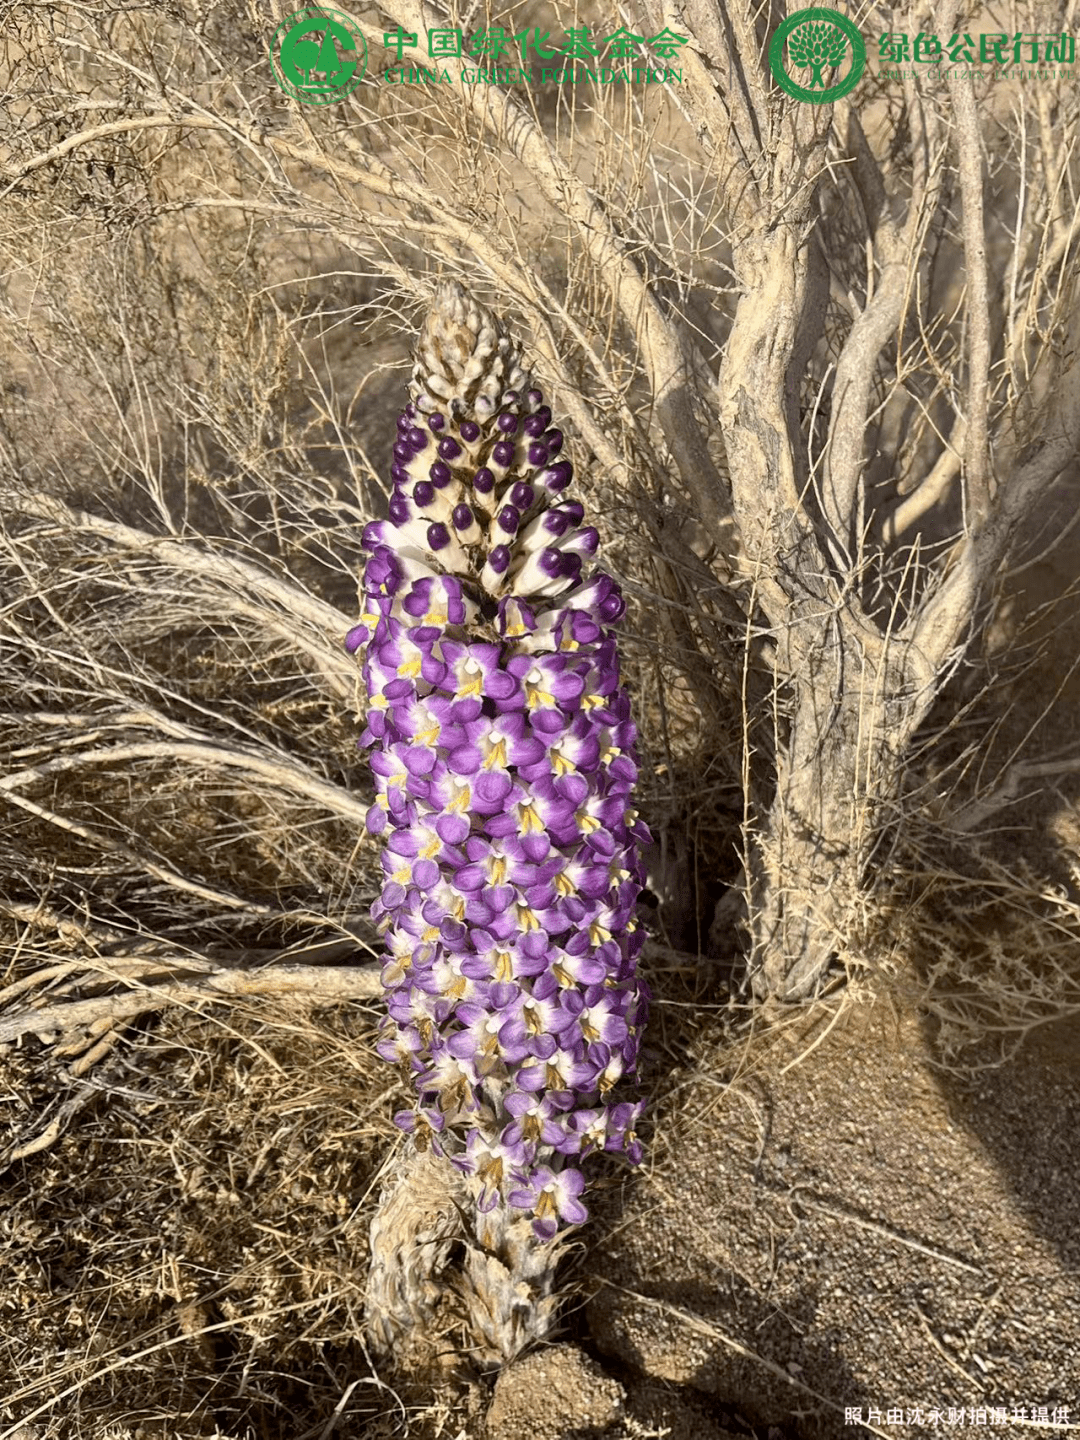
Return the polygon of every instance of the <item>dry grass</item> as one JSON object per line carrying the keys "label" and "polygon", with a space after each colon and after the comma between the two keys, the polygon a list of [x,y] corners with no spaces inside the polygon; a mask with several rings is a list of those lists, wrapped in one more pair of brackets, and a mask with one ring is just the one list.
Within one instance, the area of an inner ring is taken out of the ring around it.
{"label": "dry grass", "polygon": [[[312,1019],[301,1011],[270,1012],[235,1006],[226,1017],[175,1013],[129,1040],[86,1081],[93,1091],[76,1128],[46,1154],[7,1167],[2,1251],[4,1417],[41,1424],[40,1434],[281,1434],[319,1433],[352,1385],[344,1412],[354,1424],[384,1415],[387,1407],[358,1338],[365,1277],[367,1212],[380,1168],[392,1144],[386,1096],[393,1083],[371,1054],[371,1012],[349,1010]],[[28,1113],[40,1116],[78,1088],[61,1066],[15,1052],[4,1061],[4,1130],[17,1133]]]}

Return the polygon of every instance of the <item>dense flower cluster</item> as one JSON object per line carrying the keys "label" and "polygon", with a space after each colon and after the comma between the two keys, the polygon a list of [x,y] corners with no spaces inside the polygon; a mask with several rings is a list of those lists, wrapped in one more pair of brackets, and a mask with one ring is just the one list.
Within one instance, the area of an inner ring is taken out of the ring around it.
{"label": "dense flower cluster", "polygon": [[377,793],[367,827],[384,838],[384,887],[373,911],[389,947],[383,975],[389,1009],[378,1051],[387,1059],[405,1063],[415,1078],[417,1105],[396,1119],[471,1175],[482,1212],[502,1203],[532,1214],[540,1238],[586,1218],[580,1160],[592,1150],[624,1151],[636,1164],[642,1149],[633,1132],[642,1104],[616,1100],[612,1087],[635,1067],[647,996],[634,971],[644,936],[633,919],[648,832],[631,807],[635,734],[611,628],[626,607],[612,578],[588,570],[599,539],[578,502],[565,498],[573,467],[562,457],[563,437],[498,322],[453,283],[441,285],[420,338],[409,403],[398,421],[388,518],[365,530],[364,614],[346,644],[361,655],[370,708],[361,746],[370,746]]}

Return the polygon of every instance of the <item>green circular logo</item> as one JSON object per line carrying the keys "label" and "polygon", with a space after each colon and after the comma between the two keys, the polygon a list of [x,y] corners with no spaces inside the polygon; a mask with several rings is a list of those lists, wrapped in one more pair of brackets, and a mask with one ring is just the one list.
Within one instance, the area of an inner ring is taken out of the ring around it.
{"label": "green circular logo", "polygon": [[311,6],[295,12],[284,19],[274,32],[269,52],[275,80],[286,94],[304,103],[325,104],[342,99],[358,87],[366,71],[367,49],[365,38],[356,22],[337,10]]}
{"label": "green circular logo", "polygon": [[[865,43],[858,28],[846,17],[831,9],[814,7],[799,11],[789,17],[774,33],[769,50],[770,69],[779,86],[793,98],[815,104],[831,103],[849,93],[860,79],[866,64]],[[843,66],[849,59],[850,64],[846,74],[834,84],[827,85],[826,80],[834,69]],[[791,69],[810,73],[802,76],[808,83],[797,82],[790,73]],[[787,64],[785,68],[784,49],[787,45]]]}

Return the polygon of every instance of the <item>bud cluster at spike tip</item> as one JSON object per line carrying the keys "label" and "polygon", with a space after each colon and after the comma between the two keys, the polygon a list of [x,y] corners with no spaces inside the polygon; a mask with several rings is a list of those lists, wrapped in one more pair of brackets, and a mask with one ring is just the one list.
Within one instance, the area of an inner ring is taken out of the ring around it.
{"label": "bud cluster at spike tip", "polygon": [[414,1079],[417,1103],[395,1121],[470,1174],[481,1212],[502,1204],[529,1215],[540,1239],[586,1218],[580,1161],[594,1150],[621,1151],[637,1164],[642,1148],[633,1131],[643,1104],[612,1093],[620,1078],[634,1074],[648,993],[634,973],[644,937],[634,918],[648,831],[631,806],[636,739],[611,627],[626,609],[615,581],[590,566],[599,540],[578,502],[564,497],[573,475],[560,432],[501,324],[453,281],[440,284],[418,342],[409,403],[398,421],[388,518],[366,526],[363,614],[345,644],[362,658],[369,708],[361,746],[370,748],[377,793],[367,828],[383,838],[384,886],[372,912],[388,945],[382,977],[389,1007],[378,1048],[383,1058],[404,1064]]}

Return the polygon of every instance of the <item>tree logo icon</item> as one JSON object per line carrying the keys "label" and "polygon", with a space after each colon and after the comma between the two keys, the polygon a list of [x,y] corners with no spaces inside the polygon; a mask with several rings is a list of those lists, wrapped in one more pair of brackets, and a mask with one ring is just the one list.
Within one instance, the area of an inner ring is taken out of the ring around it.
{"label": "tree logo icon", "polygon": [[339,11],[320,7],[307,7],[287,16],[277,28],[271,41],[269,52],[276,82],[286,94],[304,103],[325,104],[343,98],[357,88],[366,71],[367,49],[365,38],[357,23]]}
{"label": "tree logo icon", "polygon": [[834,9],[810,8],[795,12],[775,31],[769,49],[770,70],[780,87],[794,98],[814,104],[830,103],[849,93],[862,75],[866,62],[865,43],[857,26]]}

